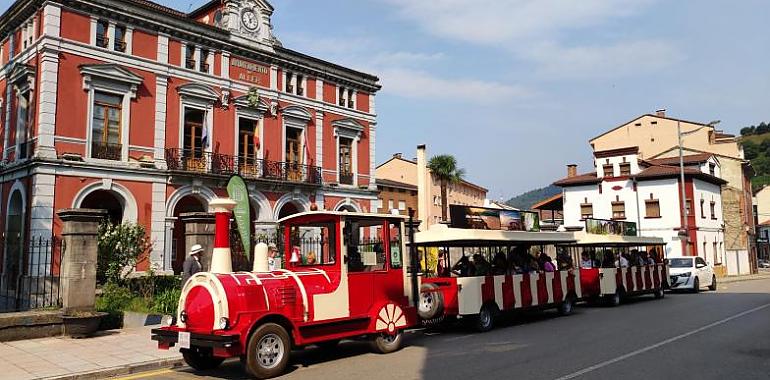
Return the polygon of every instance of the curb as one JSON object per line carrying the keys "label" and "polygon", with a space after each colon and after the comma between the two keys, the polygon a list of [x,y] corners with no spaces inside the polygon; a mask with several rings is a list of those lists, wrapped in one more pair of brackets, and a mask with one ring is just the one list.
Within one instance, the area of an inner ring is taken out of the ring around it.
{"label": "curb", "polygon": [[124,376],[144,372],[162,369],[171,369],[178,368],[184,365],[182,357],[171,359],[160,359],[130,364],[118,367],[106,368],[97,370],[44,378],[47,380],[85,380],[109,378],[120,376]]}
{"label": "curb", "polygon": [[748,281],[761,280],[770,279],[770,275],[751,275],[747,276],[738,276],[724,277],[720,279],[718,277],[717,282],[722,284],[729,283]]}

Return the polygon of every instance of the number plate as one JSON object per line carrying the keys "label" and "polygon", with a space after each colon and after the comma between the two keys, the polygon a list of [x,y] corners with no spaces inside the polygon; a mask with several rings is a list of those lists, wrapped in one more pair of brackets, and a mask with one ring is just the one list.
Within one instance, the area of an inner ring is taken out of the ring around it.
{"label": "number plate", "polygon": [[188,332],[179,332],[178,336],[178,340],[179,348],[184,348],[189,349],[190,347],[190,333]]}

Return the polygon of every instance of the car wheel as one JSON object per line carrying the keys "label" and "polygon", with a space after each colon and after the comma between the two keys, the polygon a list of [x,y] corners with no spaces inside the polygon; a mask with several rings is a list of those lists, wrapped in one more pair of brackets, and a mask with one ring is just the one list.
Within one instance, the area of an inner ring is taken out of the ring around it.
{"label": "car wheel", "polygon": [[715,275],[712,275],[712,281],[708,288],[712,291],[716,291],[717,289],[717,281]]}
{"label": "car wheel", "polygon": [[401,348],[403,337],[403,331],[398,331],[394,334],[382,333],[375,335],[371,342],[372,349],[376,352],[382,354],[386,354],[397,351]]}
{"label": "car wheel", "polygon": [[474,320],[474,328],[479,332],[486,332],[492,330],[494,326],[494,320],[496,312],[492,306],[488,305],[483,305],[478,315]]}
{"label": "car wheel", "polygon": [[181,350],[185,363],[194,369],[200,371],[216,369],[225,359],[213,356],[213,352],[211,348],[192,347],[189,349],[183,349]]}
{"label": "car wheel", "polygon": [[275,377],[283,373],[288,363],[291,350],[291,344],[288,332],[280,325],[273,323],[266,323],[258,328],[250,337],[247,348],[246,368],[255,378],[264,379]]}
{"label": "car wheel", "polygon": [[692,291],[693,293],[697,293],[700,291],[700,287],[699,280],[696,275],[693,281],[693,286]]}

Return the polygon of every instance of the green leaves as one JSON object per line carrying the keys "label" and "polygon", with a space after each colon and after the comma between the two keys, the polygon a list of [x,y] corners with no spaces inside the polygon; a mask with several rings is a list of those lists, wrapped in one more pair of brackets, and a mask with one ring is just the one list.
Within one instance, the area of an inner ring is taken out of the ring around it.
{"label": "green leaves", "polygon": [[113,224],[105,221],[99,226],[98,236],[97,281],[103,283],[120,284],[128,274],[134,271],[136,264],[144,259],[143,254],[150,248],[151,244],[143,225],[133,223]]}
{"label": "green leaves", "polygon": [[437,155],[430,159],[427,165],[428,168],[438,180],[448,182],[458,182],[465,176],[465,170],[457,167],[457,162],[454,156],[450,155]]}

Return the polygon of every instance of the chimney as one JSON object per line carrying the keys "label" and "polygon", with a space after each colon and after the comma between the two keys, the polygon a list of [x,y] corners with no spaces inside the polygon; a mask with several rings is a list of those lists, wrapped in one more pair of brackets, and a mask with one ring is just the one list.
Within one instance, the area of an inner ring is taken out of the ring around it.
{"label": "chimney", "polygon": [[398,159],[402,158],[402,153],[398,152],[400,153],[394,153],[393,156],[395,158],[400,158]]}
{"label": "chimney", "polygon": [[567,177],[570,178],[577,176],[577,164],[568,164],[567,167]]}
{"label": "chimney", "polygon": [[666,109],[659,109],[655,111],[656,116],[661,117],[666,117]]}
{"label": "chimney", "polygon": [[429,206],[429,197],[427,183],[428,185],[428,177],[426,154],[426,144],[417,145],[417,188],[418,195],[417,197],[418,201],[417,218],[425,219],[425,223],[420,223],[420,229],[422,230],[427,227],[428,222],[427,218]]}

